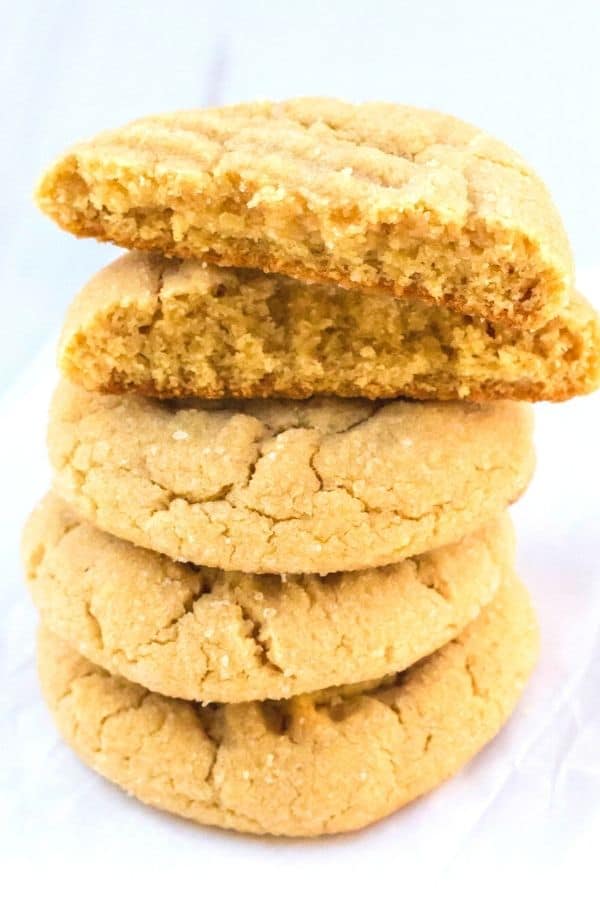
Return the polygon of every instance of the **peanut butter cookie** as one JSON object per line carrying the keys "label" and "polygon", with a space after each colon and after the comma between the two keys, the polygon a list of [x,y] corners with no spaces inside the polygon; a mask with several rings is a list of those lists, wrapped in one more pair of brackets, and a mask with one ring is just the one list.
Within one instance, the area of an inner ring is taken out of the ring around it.
{"label": "peanut butter cookie", "polygon": [[308,397],[319,394],[376,399],[403,396],[418,399],[474,399],[563,400],[596,388],[600,379],[600,332],[597,313],[575,292],[557,317],[534,331],[489,322],[415,300],[398,301],[388,294],[307,284],[279,275],[267,275],[253,270],[220,268],[195,261],[170,261],[158,256],[133,251],[105,268],[82,290],[69,311],[60,346],[59,361],[64,374],[87,389],[115,393],[130,391],[158,397],[195,396],[205,398]]}
{"label": "peanut butter cookie", "polygon": [[527,406],[500,400],[490,404],[394,402],[380,403],[332,398],[304,401],[160,401],[129,395],[101,395],[62,381],[52,402],[49,443],[56,492],[85,518],[114,535],[177,559],[217,568],[254,573],[327,573],[386,565],[460,539],[499,514],[525,490],[533,470],[532,417]]}
{"label": "peanut butter cookie", "polygon": [[23,551],[28,582],[44,624],[86,657],[110,671],[166,695],[204,702],[233,702],[280,698],[346,683],[376,679],[409,666],[455,637],[496,594],[503,574],[513,563],[513,534],[507,515],[459,542],[389,567],[327,576],[257,576],[184,565],[111,536],[82,521],[59,500],[50,494],[32,514],[24,533]]}
{"label": "peanut butter cookie", "polygon": [[308,98],[279,103],[264,102],[147,117],[78,145],[61,157],[42,178],[37,195],[40,208],[73,234],[109,240],[127,248],[157,250],[169,256],[201,258],[225,266],[243,266],[317,282],[384,291],[396,297],[415,299],[490,319],[538,325],[556,316],[569,300],[572,286],[572,257],[561,221],[544,185],[518,154],[474,127],[442,113],[383,103],[350,104],[334,100]]}

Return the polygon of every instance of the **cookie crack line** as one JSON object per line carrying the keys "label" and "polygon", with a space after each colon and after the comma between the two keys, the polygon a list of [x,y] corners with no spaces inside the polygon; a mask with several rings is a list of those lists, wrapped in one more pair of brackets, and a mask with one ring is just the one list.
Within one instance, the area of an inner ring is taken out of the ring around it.
{"label": "cookie crack line", "polygon": [[[239,612],[243,623],[249,626],[245,637],[250,639],[254,643],[261,666],[269,668],[281,675],[285,675],[284,671],[273,658],[268,639],[263,639],[260,633],[265,624],[254,615],[250,606],[242,602],[239,598],[227,600],[228,605],[235,607]],[[185,617],[192,614],[196,603],[201,602],[212,593],[212,590],[203,590],[191,599],[189,609],[185,609],[162,627],[160,631],[170,632],[164,640],[157,637],[138,643],[132,652],[126,655],[127,663],[136,663],[154,646],[164,646],[177,642],[177,634],[172,632],[178,628]],[[207,658],[205,674],[201,681],[200,686],[216,671],[210,665]]]}
{"label": "cookie crack line", "polygon": [[470,682],[472,692],[474,698],[485,699],[484,695],[480,690],[474,666],[473,665],[468,656],[465,656],[464,663],[464,668]]}
{"label": "cookie crack line", "polygon": [[[150,516],[164,512],[175,503],[182,502],[192,508],[216,502],[227,503],[231,511],[244,510],[254,513],[273,525],[297,521],[310,521],[313,517],[313,512],[300,512],[296,514],[279,516],[265,511],[259,507],[243,500],[229,500],[231,494],[251,485],[256,463],[250,469],[249,481],[245,484],[227,484],[214,493],[201,496],[190,495],[180,490],[175,491],[144,473],[149,483],[165,494],[160,506],[150,512]],[[336,483],[332,488],[325,488],[323,478],[314,461],[323,448],[319,445],[311,454],[306,464],[315,475],[319,485],[313,493],[324,495],[335,495],[343,493],[353,500],[360,504],[362,512],[375,515],[394,512],[399,519],[417,523],[431,515],[436,516],[446,508],[466,509],[449,501],[442,501],[433,505],[422,513],[410,515],[405,509],[370,504],[354,490],[351,483],[346,484]],[[91,463],[84,469],[75,469],[84,486],[93,470],[123,472],[129,474],[136,474],[134,470],[125,466],[106,466],[99,463]],[[478,473],[490,475],[506,471],[507,465],[486,466],[473,463],[474,468]],[[67,464],[61,471],[70,469]],[[265,457],[261,454],[256,462]],[[92,499],[90,494],[86,493],[87,498]]]}
{"label": "cookie crack line", "polygon": [[122,707],[105,714],[98,720],[97,743],[96,747],[92,752],[99,754],[104,752],[103,743],[104,733],[109,723],[132,711],[140,710],[150,693],[146,690],[141,688],[142,694],[137,700],[128,702]]}
{"label": "cookie crack line", "polygon": [[84,600],[86,615],[93,625],[95,630],[100,649],[102,652],[105,648],[105,640],[101,621],[95,614],[92,607],[93,597],[86,593]]}
{"label": "cookie crack line", "polygon": [[[324,490],[322,477],[314,463],[314,458],[321,450],[324,436],[312,427],[300,424],[292,427],[286,426],[252,442],[258,447],[258,455],[249,465],[245,482],[233,482],[222,484],[216,491],[200,495],[188,493],[180,489],[176,491],[168,486],[162,481],[151,475],[147,463],[144,466],[143,476],[155,487],[164,494],[162,505],[157,511],[162,511],[170,506],[175,500],[183,500],[191,506],[223,501],[229,503],[232,509],[245,508],[271,521],[271,523],[290,521],[305,518],[310,518],[310,514],[302,513],[298,515],[277,517],[266,513],[261,509],[243,501],[231,501],[230,494],[251,487],[258,465],[268,453],[267,446],[270,441],[284,434],[299,430],[308,430],[317,437],[317,445],[306,464],[312,469],[319,485],[318,490]],[[85,438],[75,440],[61,467],[63,471],[73,470],[85,482],[93,470],[113,470],[136,475],[136,469],[125,464],[110,466],[89,458],[89,454],[85,454],[87,461],[85,469],[76,465],[75,459],[80,451],[90,446]],[[378,407],[346,428],[335,431],[335,435],[345,434],[368,421],[378,413]],[[344,486],[338,486],[328,491],[344,490],[364,505],[365,511],[372,512],[384,512],[384,508],[369,507]]]}
{"label": "cookie crack line", "polygon": [[[39,572],[44,564],[47,545],[41,540],[37,542],[35,550],[27,554],[27,575],[32,580],[36,580]],[[81,523],[75,518],[72,522],[63,524],[62,533],[54,546],[59,546],[71,532],[81,527]]]}
{"label": "cookie crack line", "polygon": [[284,671],[278,663],[274,660],[269,640],[262,637],[261,635],[264,624],[259,618],[254,615],[251,607],[238,599],[236,605],[240,611],[244,622],[250,626],[248,635],[254,642],[259,653],[262,664],[267,666],[282,675],[286,675]]}

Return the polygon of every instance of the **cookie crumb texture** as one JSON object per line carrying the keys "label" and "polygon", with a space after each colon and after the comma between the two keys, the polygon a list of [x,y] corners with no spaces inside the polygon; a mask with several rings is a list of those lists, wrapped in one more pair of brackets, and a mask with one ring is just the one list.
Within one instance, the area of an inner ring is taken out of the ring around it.
{"label": "cookie crumb texture", "polygon": [[527,164],[511,149],[470,125],[440,113],[384,103],[351,104],[333,100],[308,98],[279,103],[265,102],[147,117],[78,145],[58,160],[42,178],[37,195],[40,208],[73,234],[107,240],[130,249],[157,250],[169,256],[199,258],[225,266],[239,266],[280,273],[305,280],[385,291],[397,297],[413,298],[491,319],[539,324],[555,316],[568,300],[572,283],[572,259],[561,221],[545,187]]}
{"label": "cookie crumb texture", "polygon": [[156,397],[248,398],[284,397],[302,399],[316,394],[375,399],[403,396],[418,399],[472,399],[562,400],[594,389],[600,380],[600,331],[597,313],[576,293],[557,317],[534,331],[496,324],[414,300],[399,301],[387,294],[307,284],[279,275],[267,275],[253,270],[220,268],[195,261],[169,261],[159,256],[133,251],[105,268],[81,291],[69,311],[60,346],[59,363],[65,375],[87,389],[115,393],[132,391]]}
{"label": "cookie crumb texture", "polygon": [[389,567],[320,578],[315,576],[248,575],[186,565],[115,538],[80,520],[63,502],[49,494],[31,516],[24,533],[23,552],[28,583],[43,623],[92,662],[161,694],[204,702],[237,702],[287,697],[336,685],[376,679],[407,668],[454,638],[495,597],[504,572],[513,565],[513,531],[506,515],[458,543]]}
{"label": "cookie crumb texture", "polygon": [[503,401],[489,404],[390,402],[326,399],[305,401],[171,402],[89,393],[65,381],[60,384],[52,403],[49,443],[56,492],[79,513],[105,531],[176,559],[218,568],[253,573],[328,573],[387,565],[460,539],[499,514],[526,489],[534,464],[531,411],[524,405]]}
{"label": "cookie crumb texture", "polygon": [[204,706],[166,698],[98,668],[45,629],[39,634],[39,670],[43,694],[64,738],[88,765],[144,802],[205,824],[261,834],[306,836],[355,830],[382,818],[452,776],[497,733],[518,700],[537,655],[537,626],[524,588],[511,576],[497,597],[463,633],[440,650],[389,682],[359,692],[342,690],[298,696],[288,701]]}

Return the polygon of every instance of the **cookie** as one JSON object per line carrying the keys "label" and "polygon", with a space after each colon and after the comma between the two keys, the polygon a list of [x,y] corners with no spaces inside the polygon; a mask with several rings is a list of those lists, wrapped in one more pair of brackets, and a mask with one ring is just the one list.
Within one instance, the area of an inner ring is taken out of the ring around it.
{"label": "cookie", "polygon": [[59,225],[77,235],[107,240],[128,248],[160,251],[168,256],[200,258],[224,266],[240,266],[285,274],[302,280],[384,291],[399,298],[417,299],[490,319],[538,325],[556,316],[569,300],[572,283],[572,257],[560,218],[541,180],[514,151],[474,127],[442,113],[383,103],[350,104],[328,99],[297,99],[282,103],[264,102],[147,117],[77,145],[60,158],[42,178],[37,191],[38,203]]}
{"label": "cookie", "polygon": [[533,470],[532,417],[528,406],[502,401],[488,404],[392,402],[322,399],[305,401],[165,402],[129,395],[100,395],[62,381],[52,402],[49,443],[56,492],[84,517],[109,533],[177,559],[217,568],[254,573],[327,573],[386,565],[458,540],[488,522],[524,491]]}
{"label": "cookie", "polygon": [[516,704],[536,658],[538,638],[535,619],[524,588],[511,575],[491,604],[454,640],[386,685],[371,687],[344,697],[343,691],[301,695],[286,701],[202,706],[185,701],[166,698],[98,668],[45,629],[39,637],[39,667],[42,690],[62,736],[88,765],[144,802],[202,823],[255,833],[297,836],[341,832],[361,828],[387,815],[452,776],[496,734]]}
{"label": "cookie", "polygon": [[488,322],[415,300],[399,303],[391,295],[302,283],[279,275],[267,275],[249,269],[226,269],[194,261],[169,261],[159,256],[133,251],[105,268],[92,279],[72,304],[63,332],[58,359],[64,374],[87,389],[108,392],[132,391],[158,397],[196,396],[204,398],[309,397],[316,394],[375,399],[403,396],[418,399],[475,399],[562,400],[597,388],[600,378],[600,332],[597,313],[575,292],[559,315],[535,332]]}
{"label": "cookie", "polygon": [[23,552],[29,588],[46,626],[95,663],[161,694],[204,702],[236,702],[287,697],[346,683],[375,679],[408,667],[455,637],[496,594],[502,575],[513,561],[513,534],[507,515],[455,544],[388,567],[325,577],[239,574],[181,564],[111,536],[82,521],[58,499],[49,494],[31,516],[23,537]]}

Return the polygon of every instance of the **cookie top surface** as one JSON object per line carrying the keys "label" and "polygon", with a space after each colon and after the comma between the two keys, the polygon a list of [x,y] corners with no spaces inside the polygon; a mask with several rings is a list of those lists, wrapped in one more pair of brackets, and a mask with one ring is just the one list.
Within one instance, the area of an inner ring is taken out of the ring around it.
{"label": "cookie top surface", "polygon": [[304,401],[164,402],[133,396],[97,395],[62,381],[53,400],[48,433],[55,491],[84,517],[110,533],[178,559],[222,569],[259,573],[327,573],[386,565],[458,540],[492,519],[523,492],[533,471],[532,416],[527,406],[503,401],[488,404],[393,402],[383,403],[330,399]]}
{"label": "cookie top surface", "polygon": [[143,801],[202,823],[256,833],[300,836],[349,831],[370,824],[426,792],[459,770],[501,727],[517,701],[537,656],[537,626],[524,589],[510,577],[495,599],[456,639],[397,678],[395,683],[360,691],[302,695],[287,701],[206,706],[166,698],[98,668],[45,629],[39,636],[39,669],[43,693],[65,739],[90,766]]}
{"label": "cookie top surface", "polygon": [[109,264],[84,287],[69,310],[60,345],[59,362],[65,375],[87,389],[118,393],[130,391],[158,397],[193,396],[207,398],[306,397],[328,395],[377,399],[403,396],[418,399],[474,399],[562,400],[594,389],[600,381],[600,328],[597,313],[575,292],[560,314],[536,332],[489,322],[417,300],[398,301],[390,295],[305,283],[279,275],[267,275],[254,270],[222,268],[192,260],[183,262],[134,251]]}
{"label": "cookie top surface", "polygon": [[437,112],[383,103],[352,104],[334,100],[304,98],[281,103],[265,102],[150,116],[77,145],[60,158],[42,178],[37,195],[41,208],[69,231],[133,248],[286,274],[304,280],[383,290],[398,297],[411,297],[495,320],[538,322],[550,320],[567,301],[572,283],[572,259],[561,221],[545,187],[529,166],[511,149],[471,125]]}
{"label": "cookie top surface", "polygon": [[513,534],[507,515],[455,544],[388,567],[321,578],[314,576],[247,575],[181,564],[111,536],[82,521],[59,500],[49,494],[31,516],[24,533],[23,552],[28,583],[45,625],[93,662],[162,694],[205,702],[238,702],[266,698],[277,699],[346,683],[371,680],[402,670],[451,640],[492,600],[513,557]]}

